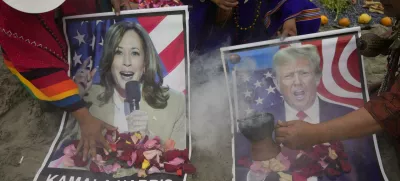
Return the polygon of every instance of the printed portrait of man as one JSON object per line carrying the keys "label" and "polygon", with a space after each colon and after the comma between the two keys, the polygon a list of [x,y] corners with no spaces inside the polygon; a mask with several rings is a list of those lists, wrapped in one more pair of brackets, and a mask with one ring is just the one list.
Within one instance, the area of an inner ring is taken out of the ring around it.
{"label": "printed portrait of man", "polygon": [[[302,120],[312,124],[318,124],[345,115],[355,109],[326,101],[320,98],[318,94],[318,86],[322,77],[322,71],[320,67],[321,59],[316,46],[312,45],[301,45],[299,46],[283,48],[274,54],[272,62],[273,74],[273,82],[283,98],[282,102],[271,106],[270,104],[263,104],[263,112],[271,113],[274,118],[275,126],[279,120],[285,122],[285,121]],[[373,158],[374,153],[368,151],[357,153],[357,149],[368,146],[368,139],[363,140],[358,140],[357,143],[350,140],[342,143],[344,148],[344,152],[348,155],[349,168],[353,168],[350,172],[337,177],[337,180],[359,180],[358,175],[369,175],[364,173],[360,174],[363,170],[371,169],[369,165],[362,162],[362,159]],[[261,159],[253,157],[263,155],[263,152],[268,152],[268,148],[256,150],[259,153],[255,153],[254,149],[250,149],[254,143],[250,143],[241,133],[235,134],[235,144],[241,143],[235,148],[242,147],[236,150],[235,156],[237,160],[246,156],[251,157],[252,161]],[[236,168],[236,174],[237,180],[257,181],[273,179],[259,173],[255,173],[249,169],[241,168],[240,166]],[[286,148],[281,145],[281,153],[293,164],[299,157],[299,151]],[[314,176],[308,178],[307,181],[331,180],[326,175],[318,177]],[[275,137],[274,132],[271,137]]]}
{"label": "printed portrait of man", "polygon": [[273,60],[273,70],[275,75],[273,79],[277,89],[283,97],[284,101],[282,104],[278,104],[265,109],[267,110],[265,111],[274,113],[275,120],[287,121],[294,120],[302,120],[314,124],[329,120],[353,111],[351,108],[327,102],[318,97],[317,88],[322,76],[322,71],[320,68],[320,59],[317,49],[314,45],[303,45],[300,47],[290,47],[282,49],[275,54]]}

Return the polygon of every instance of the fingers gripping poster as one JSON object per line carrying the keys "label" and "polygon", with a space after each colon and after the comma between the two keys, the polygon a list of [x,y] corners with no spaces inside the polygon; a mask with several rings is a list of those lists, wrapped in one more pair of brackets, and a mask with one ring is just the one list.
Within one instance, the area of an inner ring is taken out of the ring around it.
{"label": "fingers gripping poster", "polygon": [[136,181],[140,180],[167,181],[186,180],[186,173],[192,172],[194,168],[189,161],[191,152],[190,129],[189,89],[188,30],[188,20],[187,7],[178,7],[125,11],[118,17],[111,13],[91,14],[64,18],[64,32],[67,40],[69,53],[70,75],[79,87],[80,93],[86,102],[90,113],[95,117],[104,122],[104,128],[114,127],[118,130],[106,129],[102,133],[112,150],[105,150],[99,142],[97,146],[95,159],[83,160],[82,150],[78,150],[81,133],[78,121],[70,114],[64,114],[59,132],[34,180],[39,181]]}
{"label": "fingers gripping poster", "polygon": [[288,38],[284,41],[276,40],[222,48],[221,52],[227,80],[228,92],[231,98],[230,102],[233,138],[233,181],[332,181],[387,180],[381,163],[377,141],[375,135],[343,141],[335,141],[313,146],[304,150],[292,150],[276,142],[275,132],[278,121],[287,122],[298,120],[303,120],[307,123],[314,124],[322,123],[344,115],[360,108],[369,99],[367,90],[362,58],[357,49],[356,42],[360,32],[359,28],[351,28]]}

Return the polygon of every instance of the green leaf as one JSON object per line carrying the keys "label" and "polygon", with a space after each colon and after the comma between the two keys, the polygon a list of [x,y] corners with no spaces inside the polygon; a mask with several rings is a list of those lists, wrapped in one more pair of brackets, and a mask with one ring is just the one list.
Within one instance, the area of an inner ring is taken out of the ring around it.
{"label": "green leaf", "polygon": [[331,11],[332,11],[336,12],[336,16],[334,21],[338,21],[337,20],[340,14],[348,8],[351,4],[349,0],[320,0],[321,4],[326,8]]}

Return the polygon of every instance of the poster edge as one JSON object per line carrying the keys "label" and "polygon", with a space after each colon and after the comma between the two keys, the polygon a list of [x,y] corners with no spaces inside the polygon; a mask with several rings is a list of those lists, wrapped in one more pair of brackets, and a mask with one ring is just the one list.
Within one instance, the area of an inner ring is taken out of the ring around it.
{"label": "poster edge", "polygon": [[231,121],[231,133],[232,139],[231,137],[232,142],[231,147],[232,151],[232,155],[233,161],[232,163],[233,165],[231,169],[232,169],[232,181],[235,181],[235,159],[234,134],[234,128],[235,122],[233,116],[232,104],[231,95],[229,87],[228,75],[226,65],[225,58],[225,54],[222,48],[220,49],[221,55],[221,60],[223,65],[225,80],[225,84],[227,91],[228,95],[229,107],[230,113],[229,113]]}
{"label": "poster edge", "polygon": [[[189,35],[189,19],[190,19],[188,10],[188,6],[184,6],[186,7],[183,7],[185,13],[184,14],[184,22],[186,26],[185,28],[186,38],[186,42],[185,40],[186,45],[186,49],[185,53],[187,58],[186,57],[187,67],[186,65],[187,73],[189,75],[186,76],[187,80],[187,85],[188,93],[187,97],[188,101],[187,105],[188,111],[187,115],[188,119],[186,129],[188,128],[189,130],[189,160],[191,160],[192,152],[192,137],[191,120],[192,122],[191,115],[191,97],[190,74],[190,51],[189,46],[190,42]],[[183,180],[186,181],[188,176],[186,173]]]}
{"label": "poster edge", "polygon": [[[226,63],[224,57],[225,52],[234,51],[250,48],[272,45],[273,44],[280,44],[289,43],[295,41],[303,41],[309,39],[313,39],[316,37],[321,37],[323,38],[329,36],[345,34],[351,34],[354,36],[361,36],[361,27],[357,26],[357,27],[348,28],[344,29],[334,30],[324,32],[320,32],[309,34],[292,37],[289,37],[284,40],[276,39],[244,44],[232,46],[221,47],[220,49],[225,75],[226,83],[228,91],[230,112],[232,109],[231,96],[230,92],[228,78],[228,74],[226,70]],[[382,160],[378,145],[379,144],[377,140],[376,133],[370,136],[372,136],[374,143],[374,147],[378,163],[380,169],[381,175],[385,181],[388,181],[387,175],[383,166]],[[233,116],[233,112],[231,112],[231,120],[232,124],[231,128],[232,140],[232,166],[233,164],[232,171],[233,176],[231,181],[235,181],[235,172],[236,174],[235,164],[236,160],[235,155],[235,139],[233,125],[236,125],[236,123],[232,116]],[[361,63],[361,68],[363,80],[360,84],[364,84],[364,90],[367,101],[369,100],[369,95],[365,71],[364,62],[364,56],[360,55]]]}
{"label": "poster edge", "polygon": [[[168,14],[169,12],[180,11],[185,12],[182,14],[186,37],[186,41],[184,41],[186,49],[185,52],[186,56],[185,60],[187,73],[186,77],[187,81],[187,96],[188,103],[187,107],[188,111],[187,115],[188,119],[187,123],[189,126],[185,126],[185,130],[188,129],[190,130],[185,134],[189,133],[189,159],[191,159],[192,151],[192,144],[191,121],[191,106],[190,97],[191,93],[190,86],[190,67],[189,44],[189,19],[188,6],[178,6],[174,7],[158,8],[123,11],[122,10],[121,15],[138,15],[148,13],[153,13],[157,12],[164,13]],[[71,50],[67,34],[66,27],[66,20],[73,19],[83,18],[98,17],[110,16],[114,15],[114,12],[108,12],[104,13],[97,13],[81,15],[62,17],[63,27],[63,34],[66,40],[66,43],[68,48],[67,52],[68,62],[68,76],[71,77]],[[49,160],[51,155],[53,154],[54,148],[59,140],[62,132],[63,132],[64,126],[68,113],[64,111],[60,126],[56,136],[47,152],[45,159],[42,162],[41,166],[36,173],[33,181],[37,181],[44,168]],[[188,176],[185,172],[183,179],[183,181],[186,181]]]}
{"label": "poster edge", "polygon": [[[387,178],[385,167],[384,169],[381,155],[379,148],[379,145],[376,134],[373,134],[372,136],[374,144],[374,148],[376,153],[378,162],[382,175],[382,176],[385,181],[389,181],[388,176]],[[365,69],[365,61],[364,56],[363,56],[359,53],[361,57],[360,64],[361,62],[362,72],[362,76],[364,77],[363,82],[365,89],[365,95],[366,101],[370,101],[370,97],[368,89],[367,79]],[[361,31],[358,31],[357,38],[361,37]]]}
{"label": "poster edge", "polygon": [[[119,16],[126,15],[140,14],[153,13],[173,12],[176,11],[185,11],[185,14],[187,14],[186,11],[188,10],[188,6],[186,5],[182,6],[165,7],[157,8],[143,9],[127,10],[121,11]],[[69,16],[63,17],[64,20],[71,19],[88,18],[95,17],[114,16],[115,16],[115,12],[105,12],[101,13],[95,13],[80,15]]]}
{"label": "poster edge", "polygon": [[58,132],[51,145],[47,153],[45,158],[42,162],[41,166],[36,173],[34,178],[33,181],[37,181],[37,180],[42,172],[44,168],[47,164],[48,160],[49,160],[53,150],[56,145],[57,142],[59,138],[60,137],[64,127],[65,121],[67,116],[67,112],[63,112],[63,116],[62,119]]}
{"label": "poster edge", "polygon": [[302,35],[291,37],[286,38],[285,40],[275,39],[251,43],[244,44],[232,46],[223,47],[222,46],[221,51],[231,51],[243,49],[253,47],[263,46],[273,44],[279,44],[286,43],[294,41],[298,41],[308,39],[314,38],[318,36],[323,37],[335,35],[339,34],[343,34],[359,32],[361,29],[358,25],[357,27],[347,28],[343,29],[320,32]]}

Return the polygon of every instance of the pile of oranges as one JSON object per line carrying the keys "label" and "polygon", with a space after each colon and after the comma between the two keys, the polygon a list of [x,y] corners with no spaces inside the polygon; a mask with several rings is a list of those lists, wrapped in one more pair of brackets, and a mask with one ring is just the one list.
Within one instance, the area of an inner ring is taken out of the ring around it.
{"label": "pile of oranges", "polygon": [[[361,24],[367,24],[370,22],[372,18],[367,14],[365,13],[361,15],[360,16],[358,19],[358,23]],[[338,25],[342,27],[349,27],[351,23],[351,21],[350,19],[345,17],[346,18],[342,18],[338,21]],[[380,20],[380,22],[381,24],[388,27],[392,26],[392,19],[389,17],[385,17]],[[321,24],[324,25],[328,24],[329,20],[327,16],[323,15],[321,17]]]}

